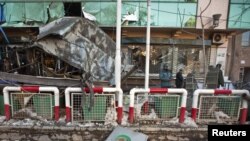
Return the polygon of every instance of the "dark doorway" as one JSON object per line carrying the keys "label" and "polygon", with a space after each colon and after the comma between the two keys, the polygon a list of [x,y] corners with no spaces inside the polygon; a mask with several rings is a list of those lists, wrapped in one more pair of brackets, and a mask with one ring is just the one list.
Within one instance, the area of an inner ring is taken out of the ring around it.
{"label": "dark doorway", "polygon": [[79,2],[64,2],[65,17],[66,16],[77,16],[81,17],[82,16],[81,3]]}
{"label": "dark doorway", "polygon": [[244,68],[244,74],[243,83],[250,83],[250,68]]}

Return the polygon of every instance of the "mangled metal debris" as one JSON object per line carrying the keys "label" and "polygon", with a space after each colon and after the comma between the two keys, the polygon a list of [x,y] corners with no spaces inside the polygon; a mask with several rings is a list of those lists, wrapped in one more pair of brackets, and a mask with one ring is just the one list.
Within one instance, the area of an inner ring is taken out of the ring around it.
{"label": "mangled metal debris", "polygon": [[[114,41],[105,33],[97,26],[93,23],[86,19],[75,17],[65,17],[52,22],[45,26],[40,28],[40,32],[37,42],[33,45],[42,48],[46,52],[53,55],[66,62],[74,67],[82,70],[86,72],[90,72],[94,80],[101,81],[110,81],[113,85],[114,80],[115,60],[115,55],[116,45]],[[122,61],[122,70],[125,69],[125,64]],[[122,52],[121,57],[123,58],[120,60],[125,60]],[[131,65],[126,65],[126,67],[131,67]]]}

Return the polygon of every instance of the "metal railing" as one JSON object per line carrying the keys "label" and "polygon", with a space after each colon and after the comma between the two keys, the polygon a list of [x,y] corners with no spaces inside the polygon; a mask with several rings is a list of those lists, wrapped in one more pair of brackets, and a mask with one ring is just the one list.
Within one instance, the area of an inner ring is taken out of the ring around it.
{"label": "metal railing", "polygon": [[[84,121],[88,120],[95,121],[103,121],[107,113],[108,109],[116,108],[117,115],[117,122],[121,124],[123,108],[122,107],[122,93],[123,93],[121,89],[113,88],[109,88],[95,87],[93,88],[94,96],[94,100],[96,104],[92,107],[92,111],[87,108],[89,107],[86,107],[88,103],[87,99],[85,99],[85,103],[83,105],[82,102],[82,97],[81,92],[82,94],[82,89],[80,88],[69,87],[65,89],[65,94],[66,114],[66,122],[75,121]],[[115,107],[115,97],[118,92],[118,103],[117,107]],[[90,96],[89,95],[89,89],[85,88],[84,87],[84,91],[87,93],[86,97]]]}
{"label": "metal railing", "polygon": [[[11,86],[7,86],[3,88],[4,100],[4,105],[6,120],[8,120],[12,117],[19,118],[24,118],[28,116],[40,116],[52,119],[54,114],[54,118],[57,122],[59,119],[59,92],[58,88],[54,87],[50,87],[28,86],[17,87]],[[32,115],[29,114],[34,114]]]}
{"label": "metal railing", "polygon": [[[164,119],[176,116],[178,112],[177,111],[179,108],[179,123],[183,123],[185,119],[186,104],[187,96],[187,91],[184,89],[177,89],[157,88],[151,88],[147,89],[137,88],[133,88],[130,92],[130,96],[129,117],[129,122],[133,124],[134,120],[135,110],[138,111],[144,110],[142,114],[150,114],[154,113],[155,110],[156,114],[158,114],[159,117]],[[148,95],[146,94],[145,98],[141,104],[141,106],[136,106],[135,108],[135,95],[138,94],[142,94],[148,93]],[[179,99],[180,99],[177,95],[177,94],[181,95],[181,100],[179,103]],[[169,104],[171,105],[166,104],[170,101],[168,100],[174,100]],[[141,114],[141,112],[137,112],[137,115],[142,115]],[[149,113],[149,109],[150,107],[150,111]],[[153,108],[154,111],[152,111]]]}
{"label": "metal railing", "polygon": [[[240,120],[241,124],[245,123],[247,116],[247,111],[248,105],[247,100],[243,99],[242,98],[242,94],[247,94],[249,97],[249,91],[245,90],[223,90],[215,89],[217,90],[209,89],[199,89],[194,92],[192,105],[192,109],[191,116],[194,121],[206,120],[207,121],[213,121],[217,120],[217,121],[221,118],[223,118],[223,120],[230,121],[236,121]],[[198,120],[197,118],[198,115]]]}

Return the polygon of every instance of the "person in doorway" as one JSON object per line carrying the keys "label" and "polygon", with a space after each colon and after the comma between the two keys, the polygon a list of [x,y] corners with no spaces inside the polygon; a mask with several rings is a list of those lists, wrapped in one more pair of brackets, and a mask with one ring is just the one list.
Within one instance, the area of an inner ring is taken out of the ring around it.
{"label": "person in doorway", "polygon": [[178,73],[176,74],[176,78],[175,85],[176,83],[176,88],[183,88],[183,80],[182,69],[180,69]]}
{"label": "person in doorway", "polygon": [[161,87],[164,88],[171,88],[171,86],[172,74],[168,68],[169,67],[165,64],[163,67],[163,68],[160,72],[159,76],[161,81]]}
{"label": "person in doorway", "polygon": [[218,68],[218,81],[217,88],[220,88],[220,86],[224,87],[224,80],[223,73],[221,69],[221,64],[217,64],[216,67],[217,70]]}

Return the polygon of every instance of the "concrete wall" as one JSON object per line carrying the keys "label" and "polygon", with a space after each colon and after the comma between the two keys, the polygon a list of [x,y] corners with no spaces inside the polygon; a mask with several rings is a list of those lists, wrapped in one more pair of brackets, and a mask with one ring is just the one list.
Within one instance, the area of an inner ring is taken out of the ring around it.
{"label": "concrete wall", "polygon": [[229,79],[234,82],[237,81],[239,81],[240,68],[249,68],[250,66],[250,61],[249,56],[250,52],[250,48],[245,47],[241,47],[241,41],[242,37],[240,33],[239,35],[230,36],[228,39],[229,42],[227,50],[226,69],[225,73],[227,76],[227,74],[229,75]]}
{"label": "concrete wall", "polygon": [[231,62],[231,66],[229,68],[230,70],[229,75],[229,79],[234,82],[239,81],[240,66],[241,48],[241,36],[239,35],[235,35],[237,36],[233,36],[232,39],[233,40],[232,43],[232,48],[231,57],[232,61]]}
{"label": "concrete wall", "polygon": [[250,67],[250,61],[249,57],[250,53],[250,47],[242,47],[241,50],[242,55],[241,58],[240,63],[242,68],[243,67]]}

